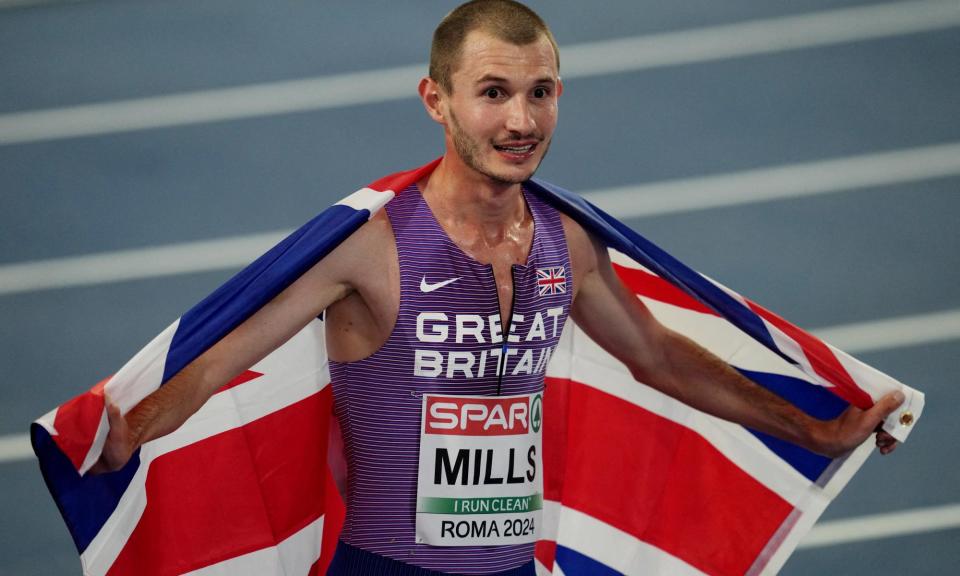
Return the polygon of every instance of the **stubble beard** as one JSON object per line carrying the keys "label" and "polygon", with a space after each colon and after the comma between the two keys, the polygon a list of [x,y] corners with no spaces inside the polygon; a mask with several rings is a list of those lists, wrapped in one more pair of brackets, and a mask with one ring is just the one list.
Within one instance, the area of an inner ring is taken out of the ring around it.
{"label": "stubble beard", "polygon": [[454,147],[461,160],[470,168],[499,184],[510,185],[519,184],[531,178],[539,167],[548,152],[550,141],[545,139],[537,145],[543,147],[543,151],[536,165],[529,173],[520,179],[502,174],[497,174],[484,164],[481,158],[481,144],[467,135],[458,122],[454,113],[450,110],[450,117]]}

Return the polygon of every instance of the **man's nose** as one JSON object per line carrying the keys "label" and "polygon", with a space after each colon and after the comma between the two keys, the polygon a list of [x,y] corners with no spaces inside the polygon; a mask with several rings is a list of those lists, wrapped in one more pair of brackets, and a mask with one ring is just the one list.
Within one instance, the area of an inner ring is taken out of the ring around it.
{"label": "man's nose", "polygon": [[536,128],[536,122],[533,116],[530,104],[528,103],[526,99],[518,96],[512,99],[509,105],[509,113],[506,127],[509,131],[518,133],[524,136],[532,135]]}

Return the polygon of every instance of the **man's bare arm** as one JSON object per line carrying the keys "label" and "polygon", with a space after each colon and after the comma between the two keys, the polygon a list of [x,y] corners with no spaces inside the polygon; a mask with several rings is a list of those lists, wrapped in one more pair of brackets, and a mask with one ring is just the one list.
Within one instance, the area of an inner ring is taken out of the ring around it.
{"label": "man's bare arm", "polygon": [[366,225],[267,304],[124,415],[108,401],[107,409],[110,431],[101,458],[91,470],[95,473],[116,470],[123,466],[139,446],[174,431],[202,406],[217,390],[284,343],[330,305],[353,292],[358,274],[364,274],[357,254],[383,254],[384,221],[379,219]]}
{"label": "man's bare arm", "polygon": [[[888,395],[866,411],[852,407],[834,421],[823,421],[812,418],[778,396],[755,384],[698,344],[660,324],[638,298],[622,285],[611,265],[606,250],[583,232],[568,228],[572,258],[582,269],[575,294],[572,316],[579,326],[608,352],[626,364],[635,378],[674,398],[706,413],[762,431],[825,455],[839,456],[861,444],[902,401],[902,396]],[[884,454],[892,451],[895,445],[891,437],[883,432],[876,441]]]}

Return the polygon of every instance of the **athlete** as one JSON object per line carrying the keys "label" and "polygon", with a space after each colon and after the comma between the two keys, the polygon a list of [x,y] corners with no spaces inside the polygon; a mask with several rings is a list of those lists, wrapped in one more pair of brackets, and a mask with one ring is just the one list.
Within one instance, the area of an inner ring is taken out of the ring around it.
{"label": "athlete", "polygon": [[[546,154],[558,119],[558,102],[563,92],[556,41],[543,21],[529,9],[510,0],[476,0],[458,7],[441,22],[434,35],[428,76],[419,82],[419,95],[429,116],[442,127],[446,152],[434,171],[402,194],[306,274],[123,417],[115,406],[107,407],[111,430],[96,472],[118,469],[141,444],[175,430],[219,388],[275,349],[323,311],[337,415],[343,434],[348,469],[347,518],[329,574],[534,574],[532,555],[536,532],[531,523],[486,526],[480,537],[458,535],[455,525],[422,521],[418,501],[444,495],[522,506],[525,500],[512,497],[536,488],[541,462],[532,436],[499,436],[480,446],[454,436],[448,448],[425,449],[437,439],[421,436],[421,417],[450,428],[473,408],[505,427],[537,428],[533,407],[544,386],[544,368],[568,315],[602,347],[623,362],[637,379],[700,410],[779,437],[828,456],[842,455],[862,443],[903,400],[898,392],[883,398],[867,411],[851,407],[834,421],[817,421],[743,377],[696,344],[660,325],[642,303],[619,283],[605,249],[576,223],[523,191]],[[884,455],[895,449],[895,439],[880,431],[876,442]],[[505,457],[510,462],[506,473],[493,472],[493,459]]]}

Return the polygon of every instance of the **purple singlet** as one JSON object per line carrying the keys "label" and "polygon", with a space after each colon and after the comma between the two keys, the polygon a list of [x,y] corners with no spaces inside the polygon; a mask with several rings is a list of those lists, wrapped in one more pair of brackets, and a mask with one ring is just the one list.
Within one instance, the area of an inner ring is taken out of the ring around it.
{"label": "purple singlet", "polygon": [[[416,186],[411,186],[386,206],[398,247],[401,297],[397,322],[387,342],[370,357],[351,363],[330,362],[336,416],[340,421],[348,467],[346,504],[348,512],[340,539],[353,546],[409,564],[434,570],[472,574],[499,572],[531,561],[534,544],[496,546],[440,547],[415,543],[415,516],[422,393],[437,393],[457,395],[516,395],[543,391],[546,366],[568,316],[572,294],[572,274],[560,214],[527,192],[523,193],[534,220],[534,236],[527,264],[513,266],[514,294],[512,322],[502,321],[492,266],[480,264],[464,253],[442,230]],[[498,370],[500,359],[505,357],[505,366]]]}

